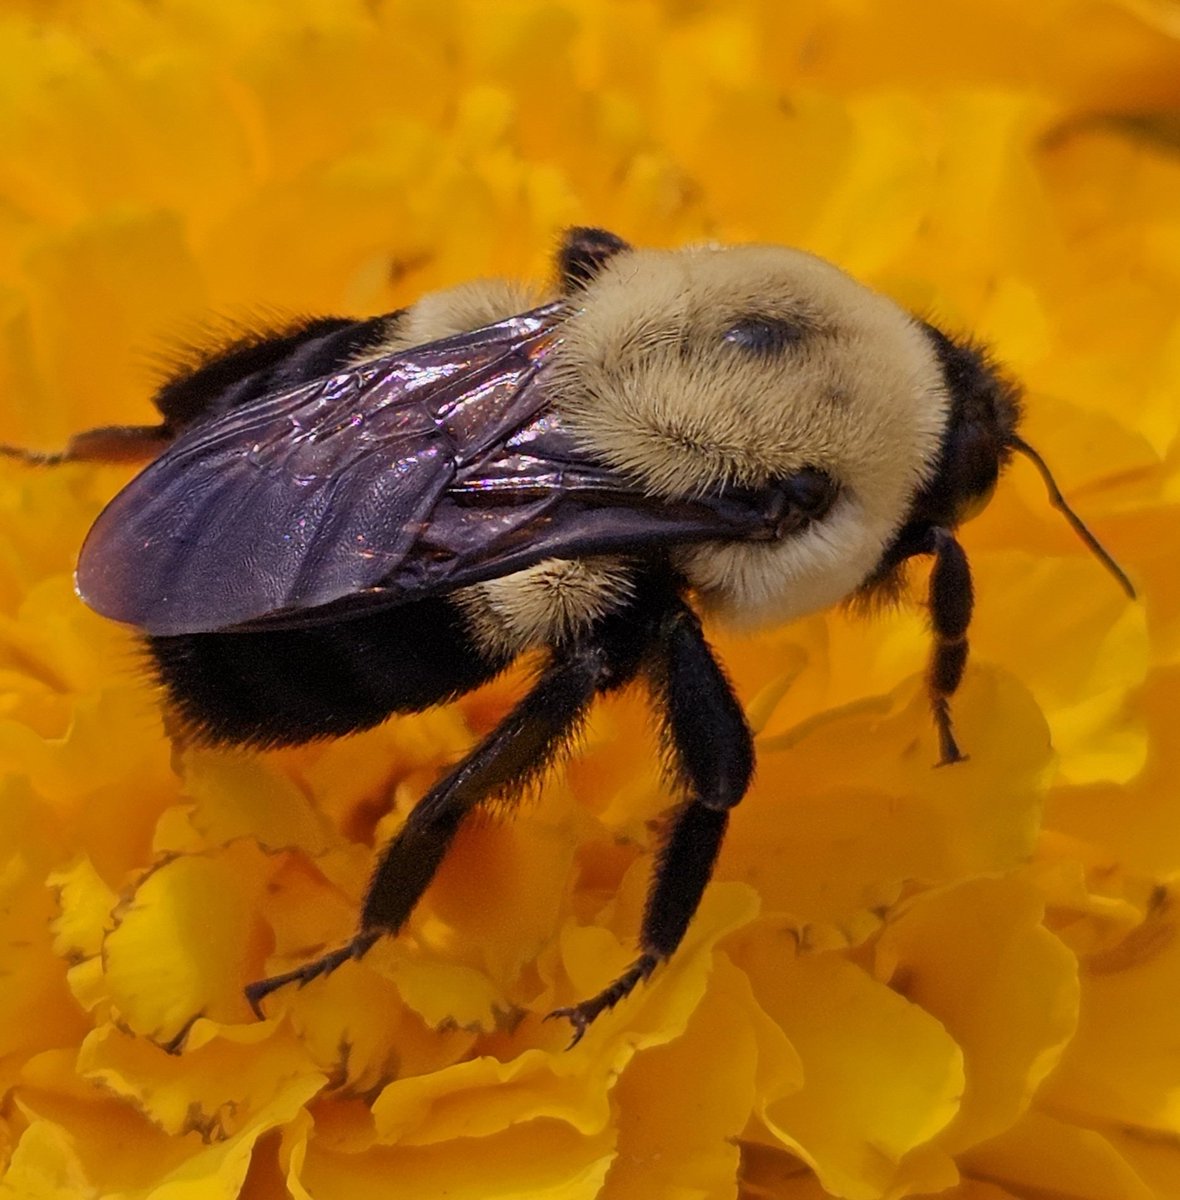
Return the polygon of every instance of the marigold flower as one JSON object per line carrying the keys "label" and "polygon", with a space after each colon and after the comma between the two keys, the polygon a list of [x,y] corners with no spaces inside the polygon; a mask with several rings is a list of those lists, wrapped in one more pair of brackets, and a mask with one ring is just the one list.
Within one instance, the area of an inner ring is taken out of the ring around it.
{"label": "marigold flower", "polygon": [[707,1198],[1062,1197],[1133,1200],[1180,1194],[1180,1066],[1176,1043],[1180,639],[1178,418],[1180,414],[1180,17],[1167,0],[660,3],[587,0],[186,3],[182,0],[69,0],[54,6],[10,3],[0,18],[0,441],[46,448],[91,425],[147,421],[156,358],[230,322],[289,312],[385,312],[432,288],[492,273],[543,279],[556,230],[578,222],[616,228],[638,244],[757,240],[793,243],[829,257],[910,307],[985,339],[1028,385],[1027,430],[1086,519],[1141,586],[1130,606],[1047,504],[1041,482],[1019,461],[965,537],[978,585],[972,664],[955,711],[970,762],[940,772],[920,678],[928,641],[918,605],[867,623],[833,612],[749,638],[715,636],[759,734],[760,767],[682,950],[573,1048],[549,1010],[595,992],[630,960],[666,798],[638,696],[601,703],[577,756],[512,817],[471,822],[403,933],[310,987],[276,992],[256,1022],[241,987],[350,935],[373,857],[439,772],[497,720],[521,686],[515,674],[453,705],[334,743],[259,755],[172,746],[132,635],[86,611],[71,593],[71,565],[90,521],[128,475],[120,468],[0,469],[0,972],[0,1165],[7,1196],[55,1196]]}

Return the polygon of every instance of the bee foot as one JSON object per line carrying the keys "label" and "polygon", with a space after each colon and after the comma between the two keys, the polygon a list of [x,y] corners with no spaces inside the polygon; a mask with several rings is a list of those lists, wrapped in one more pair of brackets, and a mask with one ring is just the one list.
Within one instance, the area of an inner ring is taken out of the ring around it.
{"label": "bee foot", "polygon": [[567,1050],[576,1046],[592,1023],[602,1012],[612,1008],[631,993],[637,985],[651,974],[660,960],[659,956],[652,954],[644,954],[629,967],[623,974],[595,996],[576,1005],[556,1009],[547,1014],[545,1020],[560,1018],[568,1020],[573,1027],[574,1033]]}
{"label": "bee foot", "polygon": [[259,1020],[266,1019],[261,1002],[270,994],[292,983],[301,988],[316,978],[330,974],[346,961],[361,958],[381,935],[380,931],[368,930],[359,934],[343,946],[295,969],[251,983],[244,988],[244,993],[252,1011]]}

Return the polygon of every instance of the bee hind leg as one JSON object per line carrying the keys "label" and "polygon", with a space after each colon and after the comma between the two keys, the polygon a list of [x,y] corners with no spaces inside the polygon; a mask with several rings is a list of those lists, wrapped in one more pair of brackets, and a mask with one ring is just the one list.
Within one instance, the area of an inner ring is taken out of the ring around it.
{"label": "bee hind leg", "polygon": [[571,1049],[597,1017],[626,997],[676,950],[698,908],[724,838],[731,808],[743,798],[753,773],[754,759],[752,736],[741,707],[703,635],[696,614],[680,600],[670,608],[659,629],[657,650],[649,671],[676,782],[688,798],[674,813],[667,838],[660,852],[647,899],[640,939],[641,954],[627,970],[594,997],[548,1014],[568,1020],[575,1029]]}
{"label": "bee hind leg", "polygon": [[602,647],[590,642],[563,653],[543,670],[533,688],[496,728],[418,802],[405,823],[380,856],[363,905],[361,929],[347,944],[295,969],[249,984],[244,991],[253,1011],[262,1019],[261,1002],[273,992],[291,983],[301,987],[316,978],[328,975],[350,959],[362,957],[381,936],[399,931],[434,876],[464,819],[487,800],[510,798],[518,793],[569,744],[595,694],[620,682],[616,666]]}

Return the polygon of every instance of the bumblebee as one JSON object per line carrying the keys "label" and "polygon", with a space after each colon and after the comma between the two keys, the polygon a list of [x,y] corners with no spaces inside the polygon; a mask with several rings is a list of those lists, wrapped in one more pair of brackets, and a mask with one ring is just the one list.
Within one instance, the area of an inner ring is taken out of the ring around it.
{"label": "bumblebee", "polygon": [[801,251],[765,245],[642,251],[601,229],[570,229],[557,252],[558,288],[544,304],[510,283],[484,281],[429,295],[408,309],[365,320],[320,318],[224,347],[167,382],[155,396],[159,425],[90,430],[56,456],[13,452],[32,462],[146,457],[153,460],[100,514],[79,555],[77,591],[97,612],[140,629],[171,710],[189,737],[209,744],[272,747],[343,735],[456,698],[493,678],[526,651],[541,653],[533,685],[502,722],[423,797],[378,860],[353,940],[321,958],[246,988],[255,1012],[274,989],[324,975],[404,924],[470,812],[514,796],[570,746],[594,698],[643,680],[658,718],[676,795],[649,894],[635,962],[595,996],[556,1013],[572,1022],[575,1038],[675,952],[700,902],[727,827],[755,769],[751,732],[731,685],[702,632],[699,612],[744,625],[784,621],[851,599],[892,594],[909,559],[930,557],[929,608],[933,644],[927,679],[942,764],[962,759],[948,708],[966,664],[973,595],[969,564],[955,530],[986,502],[1014,452],[1028,457],[1045,479],[1053,502],[1131,596],[1131,583],[1063,501],[1041,457],[1019,436],[1020,390],[979,347],[916,318],[824,261]]}

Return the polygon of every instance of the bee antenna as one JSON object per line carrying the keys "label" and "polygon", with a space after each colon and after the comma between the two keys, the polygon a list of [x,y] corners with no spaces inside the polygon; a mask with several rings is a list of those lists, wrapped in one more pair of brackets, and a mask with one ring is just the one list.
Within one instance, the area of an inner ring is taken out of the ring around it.
{"label": "bee antenna", "polygon": [[1013,433],[1007,440],[1007,445],[1030,460],[1041,476],[1047,488],[1050,504],[1062,513],[1074,531],[1090,550],[1116,579],[1129,598],[1136,599],[1136,590],[1127,575],[1068,504],[1055,481],[1047,464],[1036,450]]}

